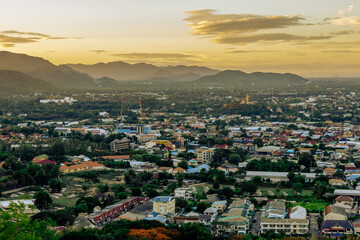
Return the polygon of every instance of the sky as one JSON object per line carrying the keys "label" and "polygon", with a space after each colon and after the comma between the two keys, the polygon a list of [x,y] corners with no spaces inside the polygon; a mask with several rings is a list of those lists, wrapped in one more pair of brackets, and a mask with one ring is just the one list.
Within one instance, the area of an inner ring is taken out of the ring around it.
{"label": "sky", "polygon": [[219,69],[236,69],[248,72],[263,71],[296,73],[306,77],[319,77],[338,76],[343,77],[360,76],[360,0],[191,0],[31,0],[1,1],[0,16],[0,51],[8,51],[27,54],[44,58],[56,64],[76,63],[93,64],[99,62],[122,61],[133,63],[144,62],[163,66],[170,65],[191,65],[206,66]]}

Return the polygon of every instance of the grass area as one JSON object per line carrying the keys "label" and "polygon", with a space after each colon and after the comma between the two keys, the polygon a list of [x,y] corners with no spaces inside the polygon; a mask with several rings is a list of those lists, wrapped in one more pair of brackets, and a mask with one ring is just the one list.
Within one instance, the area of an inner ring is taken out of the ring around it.
{"label": "grass area", "polygon": [[324,209],[329,203],[325,202],[305,202],[307,203],[301,202],[303,203],[296,203],[292,204],[292,207],[299,205],[303,207],[309,212],[322,212]]}
{"label": "grass area", "polygon": [[77,200],[77,198],[69,198],[66,196],[62,196],[58,198],[52,198],[53,202],[53,204],[65,207],[74,207]]}

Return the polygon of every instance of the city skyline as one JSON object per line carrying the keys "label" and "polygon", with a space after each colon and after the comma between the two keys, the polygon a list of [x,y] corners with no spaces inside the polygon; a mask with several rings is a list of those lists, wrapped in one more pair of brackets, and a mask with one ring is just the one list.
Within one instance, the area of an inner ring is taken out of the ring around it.
{"label": "city skyline", "polygon": [[219,69],[237,69],[250,72],[255,71],[290,72],[308,77],[325,76],[359,76],[360,55],[360,5],[353,1],[320,0],[315,2],[294,0],[290,1],[275,0],[239,1],[232,0],[220,1],[168,1],[162,0],[150,1],[140,0],[135,2],[106,0],[50,1],[41,0],[29,1],[17,0],[3,4],[0,19],[2,23],[0,30],[0,51],[8,51],[27,54],[44,58],[56,64],[76,63],[93,64],[99,62],[122,61],[133,63],[143,62],[159,65],[193,65],[206,66]]}

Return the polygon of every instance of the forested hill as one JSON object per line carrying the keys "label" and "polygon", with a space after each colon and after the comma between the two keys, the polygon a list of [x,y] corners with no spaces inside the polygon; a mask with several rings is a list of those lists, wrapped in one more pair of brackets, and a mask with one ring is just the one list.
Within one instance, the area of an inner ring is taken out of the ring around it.
{"label": "forested hill", "polygon": [[226,70],[211,76],[205,76],[194,81],[193,83],[199,84],[226,85],[244,85],[242,86],[251,85],[255,85],[255,84],[263,86],[279,85],[298,84],[302,84],[309,80],[294,74],[288,73],[283,74],[279,73],[266,73],[262,72],[246,73],[241,71],[235,70]]}
{"label": "forested hill", "polygon": [[5,70],[0,70],[0,95],[19,94],[26,94],[32,92],[40,92],[52,90],[57,89],[45,81],[39,79],[33,78],[23,73],[15,71]]}

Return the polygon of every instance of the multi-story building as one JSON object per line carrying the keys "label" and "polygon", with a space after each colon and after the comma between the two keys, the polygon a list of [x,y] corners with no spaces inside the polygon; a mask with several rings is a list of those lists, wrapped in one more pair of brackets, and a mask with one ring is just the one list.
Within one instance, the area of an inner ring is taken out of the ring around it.
{"label": "multi-story building", "polygon": [[222,235],[231,235],[236,234],[236,235],[248,233],[250,225],[250,223],[254,213],[254,205],[247,199],[240,199],[234,201],[230,206],[227,212],[223,213],[218,219],[217,232],[219,235],[222,231]]}
{"label": "multi-story building", "polygon": [[157,139],[157,135],[154,135],[148,134],[146,135],[142,135],[138,136],[138,141],[142,143],[144,142],[153,141]]}
{"label": "multi-story building", "polygon": [[166,196],[157,196],[159,197],[155,197],[152,201],[153,201],[153,212],[163,215],[174,215],[175,213],[175,199],[174,197]]}
{"label": "multi-story building", "polygon": [[260,231],[261,233],[272,232],[279,233],[284,231],[286,235],[297,234],[304,234],[308,232],[309,230],[309,220],[307,219],[261,219],[260,226]]}
{"label": "multi-story building", "polygon": [[128,140],[130,139],[124,138],[120,140],[117,139],[113,140],[110,144],[110,148],[112,152],[116,152],[118,151],[130,149],[130,142],[132,141]]}
{"label": "multi-story building", "polygon": [[305,209],[301,207],[297,206],[291,210],[288,217],[284,201],[272,201],[267,204],[262,210],[262,214],[260,224],[260,233],[265,233],[271,231],[277,233],[284,232],[288,235],[295,234],[306,234],[309,230],[309,221],[307,218],[307,214]]}
{"label": "multi-story building", "polygon": [[197,161],[203,163],[209,163],[212,159],[214,152],[214,150],[213,149],[205,148],[199,148],[201,149],[197,149],[196,152],[197,157]]}

